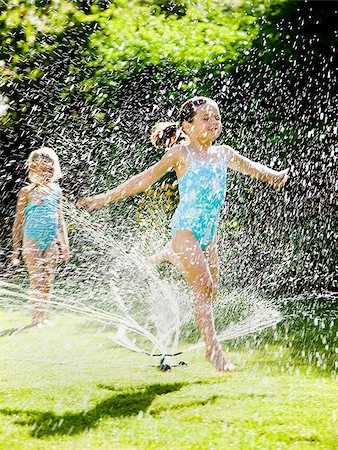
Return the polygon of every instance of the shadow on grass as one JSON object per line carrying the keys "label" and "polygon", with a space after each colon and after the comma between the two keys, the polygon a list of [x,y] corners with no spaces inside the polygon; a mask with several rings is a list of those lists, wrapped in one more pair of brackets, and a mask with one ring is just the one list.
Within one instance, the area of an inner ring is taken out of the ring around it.
{"label": "shadow on grass", "polygon": [[[180,398],[179,403],[175,404],[171,404],[169,407],[165,406],[160,406],[155,409],[150,411],[150,415],[153,417],[161,417],[161,413],[169,410],[172,411],[176,411],[185,409],[198,407],[202,406],[211,405],[221,398],[224,398],[226,395],[211,395],[211,396],[202,400],[185,401]],[[247,398],[247,396],[244,397]]]}
{"label": "shadow on grass", "polygon": [[33,323],[28,325],[15,328],[11,328],[6,330],[0,331],[0,337],[11,336],[13,336],[19,333],[34,327]]}
{"label": "shadow on grass", "polygon": [[[0,409],[0,414],[10,416],[20,416],[15,420],[15,424],[26,426],[32,426],[31,436],[41,438],[56,435],[73,435],[78,434],[95,427],[99,424],[101,419],[108,417],[113,418],[135,416],[141,411],[145,411],[157,396],[163,395],[180,390],[185,383],[173,383],[169,384],[153,384],[131,390],[119,391],[113,395],[99,403],[91,409],[78,412],[67,412],[63,414],[56,414],[52,411],[26,410],[13,410],[8,408]],[[103,389],[116,390],[111,386],[99,386]]]}

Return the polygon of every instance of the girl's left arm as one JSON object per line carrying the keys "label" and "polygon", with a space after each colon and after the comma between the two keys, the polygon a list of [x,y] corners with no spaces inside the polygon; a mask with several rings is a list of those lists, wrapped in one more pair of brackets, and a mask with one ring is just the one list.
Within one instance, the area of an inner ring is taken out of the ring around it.
{"label": "girl's left arm", "polygon": [[22,231],[24,226],[25,220],[25,207],[28,201],[27,196],[27,188],[22,188],[19,193],[17,201],[15,219],[14,221],[12,234],[13,238],[13,249],[11,258],[13,265],[19,265],[20,263],[19,257],[20,247],[22,239]]}
{"label": "girl's left arm", "polygon": [[229,168],[251,176],[252,177],[257,179],[268,183],[273,186],[273,188],[277,190],[281,187],[288,181],[289,177],[289,168],[281,171],[277,171],[270,168],[260,163],[255,162],[241,155],[229,146],[223,146],[227,162]]}
{"label": "girl's left arm", "polygon": [[70,257],[70,253],[68,236],[67,227],[64,219],[63,208],[63,206],[62,193],[60,189],[59,204],[58,210],[59,216],[59,223],[57,237],[60,244],[60,248],[61,252],[60,257],[62,261],[67,261]]}

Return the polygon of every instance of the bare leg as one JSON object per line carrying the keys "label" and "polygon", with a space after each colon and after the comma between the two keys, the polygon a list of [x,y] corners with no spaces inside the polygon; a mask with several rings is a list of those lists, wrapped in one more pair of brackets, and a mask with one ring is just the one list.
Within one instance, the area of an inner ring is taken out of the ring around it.
{"label": "bare leg", "polygon": [[187,283],[192,289],[194,294],[195,314],[198,326],[204,339],[206,346],[206,357],[214,366],[219,371],[233,370],[234,366],[226,360],[220,344],[217,339],[214,324],[212,305],[213,281],[208,263],[204,253],[194,235],[189,230],[181,230],[176,233],[172,242],[172,247],[174,251],[178,256],[184,269],[181,273]]}
{"label": "bare leg", "polygon": [[219,263],[217,247],[217,239],[215,236],[212,241],[206,248],[204,251],[204,254],[208,264],[210,271],[212,279],[212,297],[214,301],[218,295],[219,285]]}
{"label": "bare leg", "polygon": [[30,285],[29,288],[29,303],[32,315],[32,325],[38,325],[40,318],[40,305],[42,301],[40,289],[40,285],[42,284],[41,263],[42,253],[36,243],[32,239],[28,238],[24,238],[23,243],[23,255],[24,259],[28,272]]}
{"label": "bare leg", "polygon": [[[219,285],[219,264],[217,248],[217,241],[216,236],[204,251],[204,254],[208,264],[212,279],[212,283],[213,289],[212,298],[214,299],[217,297]],[[178,255],[174,251],[172,245],[172,241],[169,241],[162,250],[150,256],[147,261],[151,264],[156,265],[160,264],[162,262],[168,262],[174,265],[178,270],[181,274],[185,270],[183,265]]]}
{"label": "bare leg", "polygon": [[156,265],[160,264],[162,262],[169,262],[175,266],[181,274],[183,270],[184,272],[184,266],[183,266],[179,257],[174,251],[172,247],[172,241],[169,241],[162,250],[150,256],[147,261],[151,264]]}
{"label": "bare leg", "polygon": [[55,272],[57,267],[59,256],[59,251],[56,242],[53,242],[43,254],[44,265],[43,266],[44,282],[42,287],[43,297],[43,303],[42,307],[41,316],[42,321],[45,321],[47,314],[47,310],[50,300],[55,276]]}
{"label": "bare leg", "polygon": [[30,283],[30,299],[29,301],[32,313],[32,321],[33,325],[37,325],[43,322],[46,315],[47,305],[50,298],[51,290],[58,258],[58,249],[56,243],[52,243],[48,249],[43,254],[41,251],[35,241],[29,238],[24,238],[23,243],[23,256],[28,271]]}

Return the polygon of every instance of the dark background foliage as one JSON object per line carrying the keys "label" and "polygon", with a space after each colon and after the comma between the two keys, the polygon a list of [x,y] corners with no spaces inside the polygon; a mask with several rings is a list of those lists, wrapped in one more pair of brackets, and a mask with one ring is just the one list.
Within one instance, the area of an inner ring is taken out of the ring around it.
{"label": "dark background foliage", "polygon": [[[208,95],[220,104],[224,129],[222,140],[250,158],[279,169],[290,166],[292,177],[287,187],[278,194],[262,184],[237,174],[229,174],[227,203],[220,227],[220,256],[229,262],[225,270],[226,285],[253,285],[280,293],[332,290],[336,251],[334,222],[335,202],[334,105],[336,85],[334,77],[337,10],[335,2],[325,1],[302,2],[290,0],[264,2],[264,9],[259,10],[261,2],[246,2],[235,10],[227,6],[214,14],[207,5],[209,25],[221,20],[220,30],[229,20],[229,30],[235,19],[239,21],[238,33],[245,30],[249,44],[240,44],[236,35],[224,57],[208,57],[207,46],[205,59],[175,60],[169,50],[158,62],[154,57],[160,49],[143,48],[136,33],[124,70],[111,68],[104,36],[108,36],[113,16],[105,16],[113,7],[125,9],[125,2],[69,2],[78,7],[61,14],[62,24],[57,32],[37,33],[33,44],[29,43],[24,20],[10,27],[8,17],[2,11],[0,60],[4,61],[1,89],[9,107],[1,122],[0,179],[1,213],[1,264],[6,271],[16,194],[27,178],[24,163],[30,151],[42,144],[54,146],[61,157],[64,174],[63,187],[66,196],[70,199],[114,185],[158,160],[162,153],[150,146],[149,135],[151,127],[159,120],[175,120],[181,103],[193,95]],[[200,26],[204,19],[189,16],[189,2],[134,1],[130,14],[139,7],[148,8],[149,17],[161,20],[196,20]],[[129,200],[128,214],[138,209],[139,198]],[[52,2],[35,2],[35,9],[48,7]],[[126,208],[120,205],[117,212],[123,215]],[[203,40],[199,45],[216,45]]]}

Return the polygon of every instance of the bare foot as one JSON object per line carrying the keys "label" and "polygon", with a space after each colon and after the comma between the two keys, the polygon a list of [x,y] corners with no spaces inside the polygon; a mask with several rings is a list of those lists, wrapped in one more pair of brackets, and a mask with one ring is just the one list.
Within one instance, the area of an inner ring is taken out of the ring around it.
{"label": "bare foot", "polygon": [[160,264],[163,260],[161,255],[159,254],[161,253],[156,253],[147,258],[146,262],[152,265],[156,265]]}
{"label": "bare foot", "polygon": [[220,346],[221,345],[217,345],[211,350],[207,350],[206,353],[206,359],[210,362],[212,363],[216,370],[221,371],[234,371],[236,368],[233,364],[226,360],[223,351]]}
{"label": "bare foot", "polygon": [[147,262],[151,264],[156,265],[160,264],[160,263],[168,260],[172,251],[170,242],[158,252],[150,256],[147,260]]}
{"label": "bare foot", "polygon": [[234,371],[236,370],[236,366],[229,362],[227,362],[223,369],[223,371]]}
{"label": "bare foot", "polygon": [[160,251],[150,256],[147,260],[147,262],[153,265],[157,265],[161,263],[162,262],[169,262],[175,266],[179,271],[181,274],[184,270],[184,267],[179,257],[174,251],[172,248],[171,242],[170,242]]}

